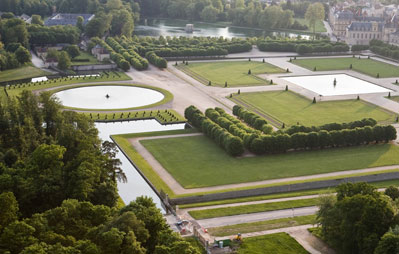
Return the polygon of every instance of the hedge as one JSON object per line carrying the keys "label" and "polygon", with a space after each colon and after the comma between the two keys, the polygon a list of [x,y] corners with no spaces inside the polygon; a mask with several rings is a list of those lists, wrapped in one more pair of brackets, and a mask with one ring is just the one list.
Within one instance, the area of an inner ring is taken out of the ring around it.
{"label": "hedge", "polygon": [[378,40],[371,40],[370,43],[370,49],[373,53],[399,60],[399,48],[398,46],[390,45]]}
{"label": "hedge", "polygon": [[396,131],[394,127],[390,125],[384,126],[377,125],[373,126],[357,127],[353,129],[345,129],[328,131],[324,130],[317,132],[312,131],[308,133],[300,132],[295,133],[291,136],[287,134],[269,135],[263,135],[252,140],[250,147],[250,151],[256,154],[269,154],[285,152],[292,149],[294,150],[321,149],[331,147],[339,147],[360,145],[372,143],[385,142],[396,139]]}
{"label": "hedge", "polygon": [[319,52],[329,53],[330,52],[345,52],[349,51],[349,46],[343,43],[334,43],[324,40],[313,41],[305,40],[258,40],[257,46],[260,51],[285,52],[289,51],[290,52],[296,52],[300,54],[312,53]]}
{"label": "hedge", "polygon": [[233,106],[233,115],[237,116],[238,118],[242,120],[250,126],[266,134],[271,134],[273,130],[272,126],[268,124],[268,122],[263,118],[259,116],[259,115],[249,111],[238,105]]}
{"label": "hedge", "polygon": [[369,126],[374,127],[377,123],[377,121],[371,118],[364,118],[364,119],[347,123],[331,123],[319,126],[313,126],[309,127],[301,125],[294,125],[284,130],[279,130],[290,135],[291,135],[298,132],[303,132],[308,133],[313,131],[318,132],[322,130],[332,131],[332,130],[353,129],[357,127],[362,127]]}
{"label": "hedge", "polygon": [[163,58],[158,56],[152,51],[148,52],[147,52],[145,56],[151,64],[152,64],[158,67],[159,68],[167,68],[167,61]]}
{"label": "hedge", "polygon": [[211,138],[225,150],[229,154],[233,156],[239,156],[244,152],[244,148],[242,139],[231,134],[225,129],[221,127],[217,124],[207,117],[203,115],[203,113],[194,106],[189,106],[185,111],[185,117],[189,122],[200,130],[206,135]]}

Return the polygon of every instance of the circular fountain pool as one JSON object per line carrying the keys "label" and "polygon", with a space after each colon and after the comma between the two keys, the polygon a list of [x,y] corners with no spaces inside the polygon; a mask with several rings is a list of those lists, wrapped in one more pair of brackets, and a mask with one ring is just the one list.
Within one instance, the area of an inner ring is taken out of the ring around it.
{"label": "circular fountain pool", "polygon": [[161,101],[165,98],[164,94],[156,90],[134,86],[110,85],[100,85],[98,86],[92,86],[73,88],[60,91],[54,94],[65,107],[84,109],[98,109],[102,110],[107,109],[118,109],[137,108],[157,103]]}

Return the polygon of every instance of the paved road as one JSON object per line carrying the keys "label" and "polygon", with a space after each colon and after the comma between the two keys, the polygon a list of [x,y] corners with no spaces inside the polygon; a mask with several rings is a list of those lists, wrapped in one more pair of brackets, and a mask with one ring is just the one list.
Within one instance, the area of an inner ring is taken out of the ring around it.
{"label": "paved road", "polygon": [[318,207],[314,206],[310,207],[307,207],[288,209],[272,211],[256,213],[246,214],[213,218],[208,219],[198,220],[197,221],[201,226],[205,228],[214,227],[219,227],[223,226],[254,222],[270,220],[293,217],[309,215],[315,214],[318,210]]}

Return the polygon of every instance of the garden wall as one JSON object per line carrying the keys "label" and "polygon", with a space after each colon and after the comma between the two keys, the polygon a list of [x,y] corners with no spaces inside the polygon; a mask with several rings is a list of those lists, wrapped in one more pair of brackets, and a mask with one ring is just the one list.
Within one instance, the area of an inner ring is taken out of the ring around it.
{"label": "garden wall", "polygon": [[326,188],[338,186],[339,184],[349,182],[374,182],[390,180],[395,179],[399,179],[399,172],[388,172],[390,173],[385,173],[361,176],[351,177],[345,178],[319,181],[300,183],[260,188],[247,190],[232,191],[228,192],[211,194],[207,194],[198,196],[186,197],[170,199],[170,203],[173,205],[186,204],[193,203],[206,202],[220,200],[253,196],[257,196],[271,194],[299,191]]}

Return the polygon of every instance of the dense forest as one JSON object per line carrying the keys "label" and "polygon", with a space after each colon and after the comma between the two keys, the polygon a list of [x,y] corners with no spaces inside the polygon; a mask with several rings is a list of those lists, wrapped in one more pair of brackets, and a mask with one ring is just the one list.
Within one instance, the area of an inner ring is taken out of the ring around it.
{"label": "dense forest", "polygon": [[140,198],[123,208],[118,208],[117,180],[126,181],[126,177],[120,167],[120,161],[115,158],[116,150],[114,143],[101,141],[93,122],[83,115],[75,112],[60,110],[60,104],[46,92],[36,96],[26,90],[16,99],[10,99],[0,105],[0,253],[167,253],[182,253],[193,254],[198,252],[169,229],[160,212],[149,198]]}

